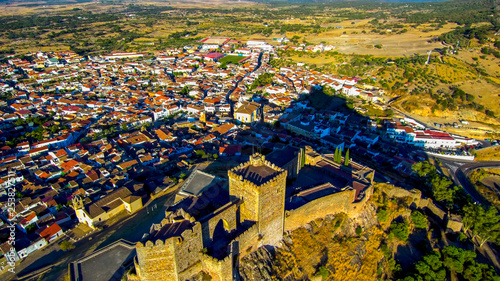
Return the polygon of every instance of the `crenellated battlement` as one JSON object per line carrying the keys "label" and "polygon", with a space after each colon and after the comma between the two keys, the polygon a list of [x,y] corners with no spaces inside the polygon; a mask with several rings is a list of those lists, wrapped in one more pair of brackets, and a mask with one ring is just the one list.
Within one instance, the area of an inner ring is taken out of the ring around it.
{"label": "crenellated battlement", "polygon": [[[349,183],[345,188],[340,187],[337,193],[322,196],[295,209],[285,211],[285,199],[287,175],[289,171],[293,172],[293,168],[283,169],[270,162],[260,153],[253,154],[247,162],[242,163],[228,171],[230,202],[215,210],[208,210],[198,221],[182,208],[173,211],[167,210],[161,223],[151,226],[155,233],[161,233],[162,239],[153,239],[136,245],[138,260],[138,272],[142,280],[187,280],[201,271],[209,274],[213,280],[228,281],[233,279],[233,257],[241,258],[264,245],[277,245],[283,238],[283,232],[292,230],[320,217],[338,213],[356,216],[360,213],[373,191],[373,170],[353,162],[348,168],[331,161],[331,156],[319,154],[306,146],[304,164],[324,168],[325,173],[332,173],[336,176],[345,177]],[[301,166],[298,161],[294,167]],[[356,179],[356,186],[351,185]],[[225,239],[231,237],[230,241]]]}
{"label": "crenellated battlement", "polygon": [[[255,190],[259,192],[264,188],[277,185],[284,179],[286,179],[287,175],[287,171],[266,160],[264,155],[257,153],[253,154],[255,155],[250,156],[250,160],[244,163],[242,163],[228,171],[228,176],[231,181],[236,182],[240,182],[245,188],[249,188]],[[240,173],[250,166],[259,167],[264,166],[270,168],[275,171],[275,175],[272,175],[272,177],[266,181],[258,184],[247,178]]]}
{"label": "crenellated battlement", "polygon": [[207,254],[202,253],[202,261],[205,262],[210,262],[214,264],[223,263],[227,263],[225,262],[231,261],[231,257],[230,255],[226,257],[221,260],[218,259]]}

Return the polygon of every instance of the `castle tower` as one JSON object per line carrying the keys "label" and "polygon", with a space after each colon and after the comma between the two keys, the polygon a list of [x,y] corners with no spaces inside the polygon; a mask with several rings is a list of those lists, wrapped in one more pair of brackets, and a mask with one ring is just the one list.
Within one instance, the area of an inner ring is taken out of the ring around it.
{"label": "castle tower", "polygon": [[266,160],[264,155],[256,153],[250,157],[248,162],[240,165],[228,171],[230,196],[238,198],[242,200],[240,208],[240,223],[253,222],[257,224],[259,233],[262,238],[259,243],[262,245],[276,245],[282,238],[284,227],[284,213],[286,182],[287,172]]}

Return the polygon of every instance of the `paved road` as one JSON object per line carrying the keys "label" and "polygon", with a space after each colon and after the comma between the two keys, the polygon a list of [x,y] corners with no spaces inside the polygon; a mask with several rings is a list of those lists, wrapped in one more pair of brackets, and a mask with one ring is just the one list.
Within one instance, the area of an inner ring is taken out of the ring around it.
{"label": "paved road", "polygon": [[54,266],[41,280],[48,280],[52,281],[61,279],[68,271],[68,264],[96,250],[104,247],[120,239],[124,239],[133,242],[137,242],[141,240],[144,233],[149,233],[150,228],[153,223],[159,223],[164,217],[166,208],[172,204],[174,200],[176,192],[171,192],[154,200],[146,207],[135,214],[99,232],[93,234],[75,243],[76,248],[67,253],[60,250],[57,244],[51,245],[50,248],[44,251],[39,251],[27,257],[23,262],[16,266],[16,270],[17,276],[7,273],[0,276],[0,281],[7,280],[32,280],[23,278],[24,276],[49,266]]}
{"label": "paved road", "polygon": [[416,117],[412,116],[405,112],[394,106],[391,106],[391,109],[396,112],[406,117],[414,120],[418,123],[426,127],[427,128],[436,129],[440,130],[437,128],[432,124],[430,124],[426,122],[419,120],[418,117]]}
{"label": "paved road", "polygon": [[456,184],[461,185],[468,194],[472,196],[473,200],[484,205],[489,205],[490,203],[483,199],[483,198],[477,191],[474,186],[470,184],[466,176],[471,172],[476,169],[483,168],[500,168],[500,161],[477,161],[465,163],[461,163],[448,160],[442,160],[441,158],[441,162],[451,171],[453,175],[453,179]]}

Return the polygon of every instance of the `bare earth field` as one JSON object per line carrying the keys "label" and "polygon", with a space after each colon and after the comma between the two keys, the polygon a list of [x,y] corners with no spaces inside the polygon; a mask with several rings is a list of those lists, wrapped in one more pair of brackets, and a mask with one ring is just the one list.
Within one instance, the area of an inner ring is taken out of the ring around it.
{"label": "bare earth field", "polygon": [[[352,53],[364,55],[387,56],[398,56],[411,55],[416,53],[423,54],[435,48],[441,48],[442,46],[439,42],[427,43],[433,37],[452,30],[457,25],[453,24],[446,24],[443,28],[436,31],[425,32],[421,31],[427,28],[424,24],[415,29],[407,25],[408,33],[398,34],[390,32],[384,35],[370,33],[370,28],[367,24],[371,19],[356,21],[354,25],[351,24],[352,21],[345,21],[334,25],[344,27],[322,33],[315,36],[311,35],[307,37],[308,42],[318,44],[321,42],[334,45],[339,52],[350,54]],[[381,44],[383,48],[379,49],[374,47],[377,44]],[[363,30],[368,34],[362,34]]]}

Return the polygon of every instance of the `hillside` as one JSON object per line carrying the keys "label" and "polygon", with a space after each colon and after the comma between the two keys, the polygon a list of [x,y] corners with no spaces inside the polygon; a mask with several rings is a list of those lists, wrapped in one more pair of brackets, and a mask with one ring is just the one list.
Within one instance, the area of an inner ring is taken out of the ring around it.
{"label": "hillside", "polygon": [[[495,280],[499,278],[490,266],[479,264],[476,260],[484,261],[484,257],[472,251],[471,243],[466,241],[464,233],[455,233],[445,234],[442,224],[429,212],[424,210],[416,211],[412,205],[413,199],[409,197],[390,198],[388,194],[396,194],[400,191],[395,187],[379,183],[370,203],[366,207],[358,218],[349,218],[342,214],[331,216],[311,222],[287,234],[282,243],[276,248],[268,248],[264,247],[244,258],[240,264],[240,273],[244,280],[370,280],[412,278],[407,280],[415,280],[429,274],[438,274],[444,280],[452,275],[469,280]],[[455,255],[465,255],[461,265],[463,269],[459,274],[448,261]],[[436,267],[426,271],[422,267],[433,259]],[[482,268],[473,276],[471,272],[477,268]]]}

